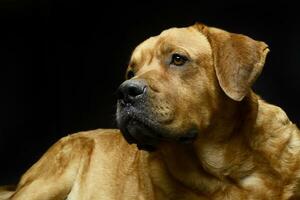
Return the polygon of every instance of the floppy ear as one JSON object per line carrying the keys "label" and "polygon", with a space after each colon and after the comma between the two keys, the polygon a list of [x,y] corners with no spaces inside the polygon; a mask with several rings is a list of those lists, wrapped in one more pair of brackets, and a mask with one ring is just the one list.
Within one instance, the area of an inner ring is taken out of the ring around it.
{"label": "floppy ear", "polygon": [[256,41],[246,36],[239,34],[230,33],[226,31],[219,29],[206,26],[202,24],[196,24],[197,28],[201,30],[202,33],[206,35],[211,45],[213,54],[214,64],[215,69],[217,78],[222,89],[229,97],[236,101],[240,101],[246,96],[250,89],[252,85],[260,74],[264,65],[266,56],[269,51],[268,46],[264,42]]}

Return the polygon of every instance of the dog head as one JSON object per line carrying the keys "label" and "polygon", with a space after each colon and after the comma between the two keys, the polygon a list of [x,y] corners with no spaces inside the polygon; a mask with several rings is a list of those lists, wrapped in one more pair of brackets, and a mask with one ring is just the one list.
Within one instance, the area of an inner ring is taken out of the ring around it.
{"label": "dog head", "polygon": [[267,45],[243,35],[231,33],[220,29],[210,27],[200,24],[185,28],[172,28],[164,31],[159,35],[148,39],[139,45],[133,52],[127,71],[127,80],[121,84],[118,90],[117,123],[128,143],[136,143],[140,149],[152,150],[162,141],[176,141],[185,143],[192,142],[198,134],[203,134],[205,129],[211,125],[216,112],[222,108],[222,101],[240,102],[250,92],[251,86],[262,70],[268,50]]}

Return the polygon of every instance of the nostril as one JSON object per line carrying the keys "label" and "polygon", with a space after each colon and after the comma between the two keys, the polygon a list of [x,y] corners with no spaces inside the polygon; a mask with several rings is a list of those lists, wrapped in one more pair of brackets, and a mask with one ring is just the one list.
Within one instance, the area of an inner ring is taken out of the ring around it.
{"label": "nostril", "polygon": [[129,86],[127,92],[128,96],[135,97],[144,93],[144,91],[145,87],[141,87],[137,85],[131,85],[133,86]]}
{"label": "nostril", "polygon": [[143,95],[146,91],[146,84],[141,81],[133,80],[128,80],[123,83],[122,83],[118,89],[117,93],[117,97],[120,103],[125,105],[125,104],[129,103],[133,103],[135,101],[139,98],[143,96]]}

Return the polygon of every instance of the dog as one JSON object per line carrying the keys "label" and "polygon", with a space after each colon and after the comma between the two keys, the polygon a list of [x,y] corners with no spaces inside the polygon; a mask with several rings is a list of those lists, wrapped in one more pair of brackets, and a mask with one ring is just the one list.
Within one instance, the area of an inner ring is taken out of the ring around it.
{"label": "dog", "polygon": [[126,80],[119,86],[116,117],[119,129],[101,129],[73,134],[62,138],[47,151],[22,177],[14,191],[2,191],[2,199],[21,200],[100,200],[134,200],[168,199],[185,200],[230,200],[285,200],[298,198],[300,171],[300,131],[289,119],[282,109],[266,102],[253,92],[251,87],[261,72],[269,49],[266,44],[243,35],[233,33],[199,23],[185,28],[172,28],[164,31],[159,35],[148,39],[135,48],[132,54],[126,73]]}

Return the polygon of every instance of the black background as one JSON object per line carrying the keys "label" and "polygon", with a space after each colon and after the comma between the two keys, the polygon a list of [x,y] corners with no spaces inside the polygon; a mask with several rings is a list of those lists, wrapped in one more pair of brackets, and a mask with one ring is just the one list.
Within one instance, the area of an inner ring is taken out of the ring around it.
{"label": "black background", "polygon": [[298,105],[300,98],[300,82],[299,78],[300,68],[300,33],[297,6],[288,4],[273,4],[263,5],[259,3],[244,3],[236,4],[201,1],[194,2],[180,1],[167,2],[129,3],[95,1],[91,2],[78,0],[68,1],[61,0],[57,1],[52,0],[35,2],[26,0],[19,1],[2,0],[0,4],[0,129],[0,184],[16,182],[21,174],[30,166],[56,141],[61,137],[74,132],[99,128],[115,127],[114,116],[116,99],[115,94],[116,89],[123,79],[126,66],[131,52],[135,46],[150,36],[159,34],[164,29],[175,26],[179,27],[191,25],[198,21],[234,32],[242,33],[259,40],[265,41],[269,46],[271,51],[269,55],[262,75],[254,86],[256,92],[268,101],[282,107],[294,122],[300,122],[300,109]]}

